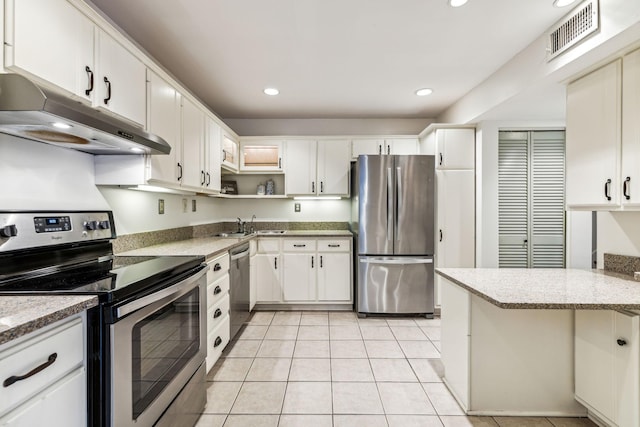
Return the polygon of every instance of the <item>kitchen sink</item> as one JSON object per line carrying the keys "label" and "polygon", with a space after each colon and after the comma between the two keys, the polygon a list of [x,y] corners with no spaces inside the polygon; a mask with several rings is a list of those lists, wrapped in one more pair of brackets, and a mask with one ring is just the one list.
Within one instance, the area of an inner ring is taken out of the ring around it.
{"label": "kitchen sink", "polygon": [[260,230],[256,233],[260,234],[264,234],[283,234],[287,231],[285,230]]}
{"label": "kitchen sink", "polygon": [[215,237],[232,238],[239,238],[244,237],[249,235],[249,233],[233,232],[222,232],[214,235]]}

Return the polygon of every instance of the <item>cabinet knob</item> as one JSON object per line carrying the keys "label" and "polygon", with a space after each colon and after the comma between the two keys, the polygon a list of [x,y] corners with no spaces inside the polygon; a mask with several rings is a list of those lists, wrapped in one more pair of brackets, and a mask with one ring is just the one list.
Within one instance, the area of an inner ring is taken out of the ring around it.
{"label": "cabinet knob", "polygon": [[220,287],[221,286],[216,286],[214,289],[213,294],[216,295],[220,294],[222,291]]}
{"label": "cabinet knob", "polygon": [[216,263],[213,268],[213,271],[216,272],[221,270],[222,268],[220,263]]}
{"label": "cabinet knob", "polygon": [[215,319],[221,316],[222,314],[222,312],[219,308],[215,310],[213,317]]}
{"label": "cabinet knob", "polygon": [[620,346],[625,346],[627,343],[628,342],[624,339],[621,338],[617,339],[617,344]]}
{"label": "cabinet knob", "polygon": [[222,340],[220,336],[216,337],[216,338],[214,342],[214,348],[219,346],[222,342]]}

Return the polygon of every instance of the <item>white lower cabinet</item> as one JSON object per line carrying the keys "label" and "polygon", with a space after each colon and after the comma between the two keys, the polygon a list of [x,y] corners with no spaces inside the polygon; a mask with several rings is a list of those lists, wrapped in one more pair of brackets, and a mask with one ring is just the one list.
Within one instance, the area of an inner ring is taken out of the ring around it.
{"label": "white lower cabinet", "polygon": [[606,310],[575,310],[575,395],[577,400],[588,408],[590,412],[602,421],[612,426],[627,427],[640,425],[640,371],[639,314]]}
{"label": "white lower cabinet", "polygon": [[[87,422],[86,409],[87,400],[86,389],[85,345],[84,316],[77,316],[60,321],[46,328],[42,331],[37,331],[0,347],[0,378],[4,381],[14,376],[28,375],[28,377],[3,386],[0,390],[0,426],[13,426],[28,427],[45,425],[65,427],[86,426]],[[43,368],[32,375],[27,374],[39,367]]]}
{"label": "white lower cabinet", "polygon": [[[258,240],[258,252],[255,257],[255,273],[258,303],[300,303],[304,304],[323,303],[343,304],[352,302],[352,263],[351,240],[343,238],[284,238],[280,239],[264,238]],[[271,245],[267,250],[266,244]]]}
{"label": "white lower cabinet", "polygon": [[230,262],[228,253],[223,254],[207,262],[209,269],[207,273],[207,313],[206,317],[207,345],[206,368],[208,372],[211,369],[220,356],[222,351],[229,341],[230,333],[229,305],[230,301],[229,290],[230,283],[229,276],[229,270]]}

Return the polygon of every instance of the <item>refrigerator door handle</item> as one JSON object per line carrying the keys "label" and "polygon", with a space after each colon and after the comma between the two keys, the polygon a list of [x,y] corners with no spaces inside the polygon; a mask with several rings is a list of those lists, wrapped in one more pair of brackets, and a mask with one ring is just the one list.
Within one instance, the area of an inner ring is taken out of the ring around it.
{"label": "refrigerator door handle", "polygon": [[393,180],[392,169],[387,167],[387,236],[391,236],[393,232],[392,224],[393,220],[393,189],[392,184]]}
{"label": "refrigerator door handle", "polygon": [[379,258],[360,258],[359,261],[360,263],[371,264],[393,264],[397,265],[414,264],[433,264],[433,258],[395,258],[391,259]]}
{"label": "refrigerator door handle", "polygon": [[399,219],[401,215],[403,208],[403,203],[401,195],[402,195],[402,181],[401,179],[402,171],[400,167],[396,167],[396,211],[394,224],[395,226],[394,234],[394,238],[399,241],[400,240],[399,225]]}

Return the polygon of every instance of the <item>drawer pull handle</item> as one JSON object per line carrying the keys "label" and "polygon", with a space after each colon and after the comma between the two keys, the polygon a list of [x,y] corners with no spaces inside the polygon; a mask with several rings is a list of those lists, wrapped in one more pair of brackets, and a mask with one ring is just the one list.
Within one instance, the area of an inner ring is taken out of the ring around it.
{"label": "drawer pull handle", "polygon": [[610,189],[612,181],[610,180],[612,179],[607,179],[607,180],[604,185],[604,194],[607,201],[611,201]]}
{"label": "drawer pull handle", "polygon": [[626,177],[625,181],[623,183],[623,194],[626,200],[630,200],[631,197],[629,191],[630,183],[631,179],[630,177]]}
{"label": "drawer pull handle", "polygon": [[221,270],[222,268],[221,264],[220,263],[216,263],[213,268],[213,271],[216,272]]}
{"label": "drawer pull handle", "polygon": [[213,317],[215,319],[221,316],[222,314],[222,312],[219,308],[215,310]]}
{"label": "drawer pull handle", "polygon": [[219,346],[222,342],[222,340],[220,336],[216,337],[216,338],[214,342],[214,348]]}
{"label": "drawer pull handle", "polygon": [[48,358],[47,362],[44,363],[25,374],[20,376],[12,376],[3,381],[3,387],[8,387],[13,384],[17,382],[28,378],[42,371],[53,364],[57,358],[57,353],[52,353]]}
{"label": "drawer pull handle", "polygon": [[221,286],[216,286],[214,289],[213,294],[216,295],[220,294],[222,291],[220,287]]}
{"label": "drawer pull handle", "polygon": [[320,255],[320,268],[323,268],[323,257],[324,256]]}
{"label": "drawer pull handle", "polygon": [[617,339],[617,344],[620,346],[625,346],[627,343],[625,339]]}
{"label": "drawer pull handle", "polygon": [[88,87],[85,91],[85,96],[89,96],[93,90],[94,86],[94,74],[90,67],[86,65],[85,70],[87,72],[88,78]]}
{"label": "drawer pull handle", "polygon": [[306,244],[294,244],[293,246],[297,248],[301,248],[306,247]]}
{"label": "drawer pull handle", "polygon": [[333,248],[338,248],[342,245],[338,244],[329,244],[328,247]]}
{"label": "drawer pull handle", "polygon": [[106,86],[107,93],[106,98],[103,99],[105,105],[109,105],[108,104],[111,99],[112,95],[112,87],[111,83],[107,77],[105,75],[104,80],[104,82]]}

